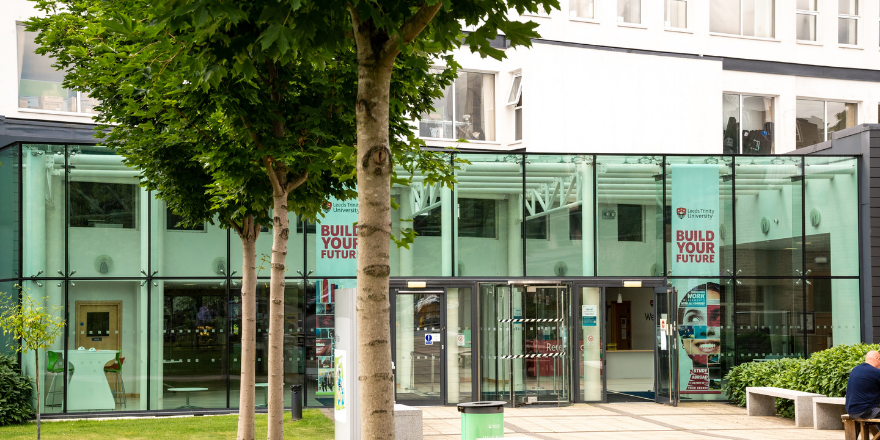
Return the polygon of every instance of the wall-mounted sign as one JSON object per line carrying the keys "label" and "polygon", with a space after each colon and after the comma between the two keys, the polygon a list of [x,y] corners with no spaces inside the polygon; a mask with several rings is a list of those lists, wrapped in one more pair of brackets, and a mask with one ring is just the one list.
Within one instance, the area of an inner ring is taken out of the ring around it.
{"label": "wall-mounted sign", "polygon": [[434,342],[440,342],[441,340],[441,334],[439,333],[431,333],[425,335],[425,345],[433,345]]}

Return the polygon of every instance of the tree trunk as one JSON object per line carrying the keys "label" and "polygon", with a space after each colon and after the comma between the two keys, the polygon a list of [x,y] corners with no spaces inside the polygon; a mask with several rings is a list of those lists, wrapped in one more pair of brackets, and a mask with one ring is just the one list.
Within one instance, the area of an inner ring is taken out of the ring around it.
{"label": "tree trunk", "polygon": [[394,439],[393,418],[394,380],[391,368],[389,280],[389,245],[391,229],[390,195],[391,156],[389,146],[389,104],[390,82],[394,56],[384,56],[372,47],[373,32],[360,25],[353,13],[358,52],[358,86],[356,112],[357,132],[358,235],[357,290],[358,375],[361,429],[361,437],[367,439]]}
{"label": "tree trunk", "polygon": [[256,257],[256,241],[259,234],[259,226],[253,221],[253,216],[249,216],[242,222],[242,226],[238,231],[242,244],[242,253],[243,257],[241,299],[242,305],[241,367],[239,414],[237,440],[254,440],[255,384],[256,288],[257,284],[255,263]]}
{"label": "tree trunk", "polygon": [[[285,266],[289,233],[289,219],[287,205],[288,191],[276,189],[273,193],[273,240],[271,260],[270,297],[269,345],[268,416],[268,440],[283,440],[284,398],[284,322]],[[281,181],[279,187],[286,189],[286,179]]]}
{"label": "tree trunk", "polygon": [[35,350],[35,362],[36,372],[35,377],[36,381],[37,401],[37,409],[36,413],[37,427],[37,440],[40,440],[41,436],[41,405],[42,397],[41,399],[40,379],[39,354],[39,350]]}

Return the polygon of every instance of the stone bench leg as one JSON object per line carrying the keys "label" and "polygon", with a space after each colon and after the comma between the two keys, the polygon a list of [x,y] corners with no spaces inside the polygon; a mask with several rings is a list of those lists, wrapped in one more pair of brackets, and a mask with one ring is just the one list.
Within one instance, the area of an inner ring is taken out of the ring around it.
{"label": "stone bench leg", "polygon": [[813,411],[813,404],[812,400],[814,396],[799,396],[794,398],[795,422],[797,427],[813,427],[814,420]]}
{"label": "stone bench leg", "polygon": [[820,430],[836,430],[845,429],[841,419],[841,416],[846,413],[845,407],[841,405],[818,403],[814,403],[814,415],[814,428]]}
{"label": "stone bench leg", "polygon": [[775,397],[753,393],[747,393],[747,414],[750,416],[776,416],[775,401]]}

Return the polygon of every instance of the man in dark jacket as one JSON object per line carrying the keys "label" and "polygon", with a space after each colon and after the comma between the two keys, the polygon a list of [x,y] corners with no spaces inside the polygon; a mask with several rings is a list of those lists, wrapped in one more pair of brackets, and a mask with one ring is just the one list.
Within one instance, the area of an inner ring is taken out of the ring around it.
{"label": "man in dark jacket", "polygon": [[863,419],[874,419],[880,417],[880,352],[872,350],[865,355],[865,362],[853,368],[848,379],[846,395],[846,411],[851,417]]}

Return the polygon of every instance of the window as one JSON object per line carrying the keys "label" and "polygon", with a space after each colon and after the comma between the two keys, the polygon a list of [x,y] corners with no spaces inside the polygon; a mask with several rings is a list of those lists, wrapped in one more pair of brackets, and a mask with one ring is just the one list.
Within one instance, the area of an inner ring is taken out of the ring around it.
{"label": "window", "polygon": [[853,126],[857,123],[857,103],[851,103],[815,100],[798,99],[796,105],[796,148],[802,148],[823,142],[830,139],[830,134]]}
{"label": "window", "polygon": [[62,85],[65,73],[55,69],[52,65],[55,61],[52,57],[38,55],[34,52],[38,47],[35,41],[36,33],[26,32],[24,25],[18,23],[16,27],[17,33],[17,60],[19,108],[27,108],[53,111],[92,114],[97,112],[93,109],[98,102],[86,93],[65,89]]}
{"label": "window", "polygon": [[301,220],[296,222],[296,233],[301,234],[303,233],[303,226],[305,223],[305,231],[309,234],[316,234],[316,224],[308,220]]}
{"label": "window", "polygon": [[641,0],[618,0],[618,22],[637,24],[641,24]]}
{"label": "window", "polygon": [[593,19],[595,18],[594,11],[594,0],[570,0],[570,16],[573,17]]}
{"label": "window", "polygon": [[69,198],[70,208],[69,219],[71,227],[117,228],[132,229],[136,228],[137,185],[97,182],[70,181],[69,186]]}
{"label": "window", "polygon": [[796,36],[797,40],[806,41],[817,41],[817,29],[818,17],[817,0],[797,0],[796,9],[797,7],[796,20]]}
{"label": "window", "polygon": [[182,217],[174,213],[172,210],[168,209],[166,212],[166,230],[187,231],[205,231],[205,227],[204,223],[192,226],[177,225],[182,221]]}
{"label": "window", "polygon": [[746,155],[767,154],[773,154],[774,150],[773,134],[774,130],[774,101],[773,97],[739,95],[735,94],[723,94],[722,118],[723,140],[723,153],[728,154],[742,154]]}
{"label": "window", "polygon": [[496,238],[496,204],[494,199],[468,199],[460,198],[458,202],[458,237],[487,238]]}
{"label": "window", "polygon": [[495,78],[494,74],[463,72],[446,90],[443,97],[435,100],[433,111],[421,115],[420,126],[420,136],[428,138],[457,140],[461,139],[483,141],[495,141],[495,103],[494,88]]}
{"label": "window", "polygon": [[639,242],[643,241],[643,228],[642,224],[643,214],[643,209],[642,205],[618,204],[618,211],[617,221],[618,231],[618,241],[628,241]]}
{"label": "window", "polygon": [[712,0],[710,7],[710,32],[767,38],[775,38],[775,0]]}
{"label": "window", "polygon": [[522,140],[522,78],[521,74],[515,75],[511,84],[507,105],[510,106],[514,106],[515,127],[514,140],[518,141]]}
{"label": "window", "polygon": [[857,37],[858,19],[858,0],[838,0],[839,9],[838,26],[838,43],[846,45],[858,45]]}
{"label": "window", "polygon": [[582,219],[582,205],[578,205],[569,209],[569,240],[583,240]]}
{"label": "window", "polygon": [[438,207],[430,211],[413,217],[413,230],[420,236],[429,236],[440,237],[442,234],[442,209]]}
{"label": "window", "polygon": [[670,28],[676,28],[687,29],[687,0],[666,0],[665,7],[665,27]]}

